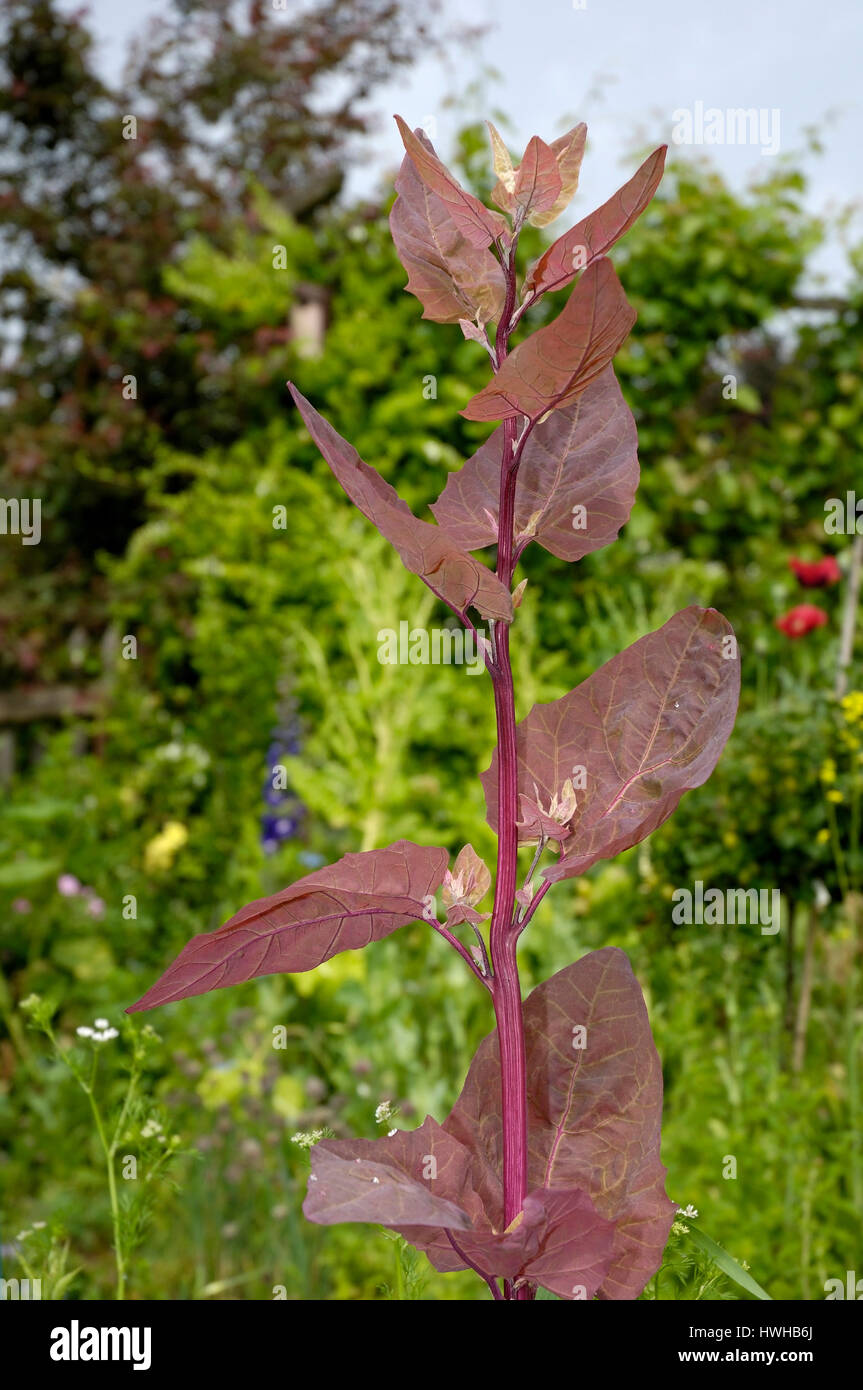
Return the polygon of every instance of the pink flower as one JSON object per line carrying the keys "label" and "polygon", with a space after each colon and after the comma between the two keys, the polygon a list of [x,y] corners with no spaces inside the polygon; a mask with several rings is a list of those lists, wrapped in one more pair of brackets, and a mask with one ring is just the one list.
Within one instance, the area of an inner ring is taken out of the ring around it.
{"label": "pink flower", "polygon": [[104,915],[105,909],[105,904],[103,900],[97,896],[94,895],[89,897],[87,905],[87,911],[94,917],[99,918]]}
{"label": "pink flower", "polygon": [[14,912],[24,915],[29,913],[32,909],[32,904],[25,898],[18,898],[13,901],[11,905]]}
{"label": "pink flower", "polygon": [[70,897],[78,895],[81,891],[82,886],[79,880],[74,875],[66,873],[61,875],[57,881],[57,888],[60,894],[65,897]]}

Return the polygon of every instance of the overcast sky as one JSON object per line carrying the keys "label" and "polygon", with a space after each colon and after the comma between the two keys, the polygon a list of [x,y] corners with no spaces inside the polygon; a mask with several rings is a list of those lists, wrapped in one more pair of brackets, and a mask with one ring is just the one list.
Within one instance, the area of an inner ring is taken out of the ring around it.
{"label": "overcast sky", "polygon": [[[371,192],[399,161],[400,143],[388,113],[399,111],[411,126],[433,122],[436,148],[446,158],[455,131],[465,118],[485,117],[493,107],[507,111],[512,124],[506,138],[516,153],[534,132],[549,140],[583,118],[591,131],[575,212],[582,213],[608,196],[634,166],[633,149],[672,140],[677,111],[749,108],[762,112],[768,149],[778,145],[778,154],[763,153],[761,144],[726,143],[689,146],[683,153],[709,154],[735,186],[806,145],[806,127],[819,126],[828,148],[822,156],[806,156],[812,209],[823,212],[861,201],[863,165],[863,0],[675,0],[444,0],[450,23],[487,24],[489,33],[477,50],[451,45],[443,61],[424,59],[373,95],[383,120],[369,147],[370,161],[352,176],[350,191]],[[115,0],[91,0],[90,11],[99,42],[99,64],[107,76],[116,76],[128,36],[163,7],[159,0],[142,0],[122,6]],[[465,92],[486,65],[500,74],[452,110],[445,105],[447,96]],[[842,256],[836,245],[817,263],[833,282],[840,276]],[[863,237],[863,216],[854,223],[856,240]]]}

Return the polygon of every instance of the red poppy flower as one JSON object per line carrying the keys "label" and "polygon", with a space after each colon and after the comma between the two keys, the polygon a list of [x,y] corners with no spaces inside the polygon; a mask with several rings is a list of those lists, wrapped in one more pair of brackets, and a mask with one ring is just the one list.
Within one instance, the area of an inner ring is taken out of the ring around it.
{"label": "red poppy flower", "polygon": [[782,617],[777,619],[776,626],[789,637],[798,638],[827,623],[827,614],[818,607],[808,604],[803,604],[792,609]]}
{"label": "red poppy flower", "polygon": [[841,577],[841,572],[835,557],[831,555],[814,562],[807,562],[792,557],[789,561],[789,566],[801,584],[806,587],[821,587],[838,582]]}

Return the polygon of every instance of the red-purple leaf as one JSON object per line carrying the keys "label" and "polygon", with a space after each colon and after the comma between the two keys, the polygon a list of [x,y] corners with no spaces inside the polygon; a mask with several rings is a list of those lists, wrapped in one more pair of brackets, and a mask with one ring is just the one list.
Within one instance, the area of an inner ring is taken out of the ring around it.
{"label": "red-purple leaf", "polygon": [[663,174],[667,146],[661,146],[648,157],[632,178],[598,209],[577,224],[551,245],[530,270],[526,278],[523,297],[526,301],[536,299],[543,293],[560,289],[569,283],[577,273],[607,251],[631,227],[653,198]]}
{"label": "red-purple leaf", "polygon": [[528,1090],[528,1192],[520,1219],[502,1231],[502,1150],[500,1057],[496,1030],[479,1045],[458,1102],[442,1127],[429,1117],[418,1130],[395,1134],[385,1140],[322,1141],[312,1152],[312,1173],[304,1209],[309,1218],[327,1225],[342,1220],[379,1222],[398,1230],[444,1272],[473,1265],[486,1275],[540,1283],[563,1298],[635,1299],[659,1264],[675,1209],[664,1193],[664,1170],[659,1157],[662,1078],[641,992],[624,953],[608,947],[587,956],[536,988],[524,1003]]}
{"label": "red-purple leaf", "polygon": [[510,154],[503,139],[491,121],[486,121],[490,136],[493,159],[493,167],[498,180],[491,194],[492,201],[505,212],[511,214],[515,211],[514,191],[516,175]]}
{"label": "red-purple leaf", "polygon": [[459,903],[446,910],[446,925],[451,928],[464,924],[479,925],[490,917],[490,912],[482,913],[467,905]]}
{"label": "red-purple leaf", "polygon": [[[635,1299],[658,1267],[676,1209],[664,1193],[665,1170],[660,1160],[662,1074],[641,992],[624,952],[606,947],[588,955],[538,986],[523,1003],[528,1085],[528,1185],[535,1188],[587,1192],[599,1214],[615,1226],[612,1263],[600,1272],[599,1298]],[[458,1103],[444,1125],[447,1131],[463,1144],[472,1144],[492,1170],[498,1171],[503,1160],[499,1110],[500,1064],[496,1030],[479,1045]],[[545,1269],[539,1260],[530,1270],[531,1276],[565,1298],[560,1269]]]}
{"label": "red-purple leaf", "polygon": [[455,1250],[444,1231],[425,1232],[415,1227],[400,1227],[400,1233],[419,1249],[423,1249],[436,1269],[444,1273],[469,1267],[463,1257],[487,1276],[541,1283],[564,1298],[593,1298],[614,1258],[615,1226],[611,1220],[601,1215],[587,1193],[580,1189],[535,1189],[526,1194],[521,1219],[505,1232],[494,1231],[483,1227],[453,1233],[459,1250]]}
{"label": "red-purple leaf", "polygon": [[561,191],[553,205],[547,211],[539,212],[534,210],[528,219],[534,226],[543,227],[556,219],[568,206],[577,189],[581,165],[585,147],[587,128],[585,123],[581,123],[565,135],[552,142],[550,147],[555,156],[561,178]]}
{"label": "red-purple leaf", "polygon": [[532,213],[540,214],[549,210],[560,196],[562,185],[561,176],[553,150],[538,137],[534,135],[528,143],[521,164],[516,172],[513,190],[513,199],[515,206],[522,209],[525,216]]}
{"label": "red-purple leaf", "polygon": [[591,1298],[612,1260],[614,1224],[599,1214],[584,1191],[533,1191],[525,1198],[522,1219],[508,1231],[498,1229],[502,1202],[499,1179],[472,1150],[428,1117],[419,1129],[378,1140],[321,1141],[312,1151],[312,1170],[303,1210],[308,1219],[324,1225],[347,1221],[379,1223],[393,1228],[426,1254],[442,1273],[475,1266],[489,1278],[534,1278],[534,1265],[562,1297],[571,1297],[574,1284],[587,1286]]}
{"label": "red-purple leaf", "polygon": [[548,1289],[562,1299],[593,1299],[599,1292],[615,1260],[615,1247],[618,1237],[614,1221],[602,1215],[585,1189],[543,1189],[532,1196],[541,1198],[548,1222],[539,1250],[525,1265],[521,1276]]}
{"label": "red-purple leaf", "polygon": [[512,600],[510,592],[487,568],[458,546],[445,530],[417,518],[395,491],[377,472],[362,461],[356,451],[311,405],[296,388],[289,384],[292,396],[314,441],[349,497],[359,509],[395,547],[406,567],[421,577],[431,590],[460,614],[473,606],[486,618],[512,620]]}
{"label": "red-purple leaf", "polygon": [[491,873],[484,861],[477,855],[472,845],[468,844],[461,849],[451,870],[447,869],[442,889],[442,902],[447,909],[465,905],[471,908],[483,900],[491,886]]}
{"label": "red-purple leaf", "polygon": [[495,240],[509,233],[505,217],[488,209],[475,197],[464,189],[437,156],[427,140],[424,144],[410,129],[401,117],[395,116],[406,151],[414,163],[417,173],[426,186],[441,199],[458,230],[475,248],[485,249]]}
{"label": "red-purple leaf", "polygon": [[[598,859],[612,857],[642,840],[669,817],[685,791],[700,785],[711,775],[734,723],[740,687],[740,667],[732,628],[716,610],[691,606],[608,662],[574,690],[555,702],[536,705],[517,730],[519,795],[534,800],[538,788],[541,808],[547,808],[571,777],[579,789],[583,768],[587,786],[577,791],[578,803],[561,859],[543,872],[551,882],[583,872]],[[491,828],[498,828],[497,751],[482,778]]]}
{"label": "red-purple leaf", "polygon": [[[546,191],[544,197],[534,196],[530,204],[527,219],[534,226],[542,227],[555,220],[569,204],[576,190],[585,146],[587,127],[582,123],[546,147],[541,141],[534,151],[529,145],[518,174],[522,189],[526,183],[532,160],[535,167],[542,163]],[[487,122],[490,131],[495,172],[499,179],[492,193],[492,200],[507,212],[513,213],[519,204],[516,172],[505,143],[491,122]],[[550,195],[553,188],[557,190],[553,199]],[[552,159],[544,153],[547,149]]]}
{"label": "red-purple leaf", "polygon": [[630,331],[636,318],[609,260],[602,258],[592,264],[582,276],[560,315],[517,346],[502,364],[492,382],[472,398],[461,414],[472,420],[501,420],[522,414],[534,420],[553,408],[562,406],[573,400],[604,370]]}
{"label": "red-purple leaf", "polygon": [[570,837],[572,823],[578,803],[571,778],[566,780],[559,796],[553,796],[549,805],[544,800],[542,794],[536,786],[532,797],[519,793],[518,804],[519,814],[517,820],[520,840],[529,843],[538,842],[542,837],[561,844]]}
{"label": "red-purple leaf", "polygon": [[[613,541],[630,514],[639,478],[636,424],[609,365],[574,401],[537,424],[527,442],[519,468],[515,504],[515,542],[529,536],[559,558],[573,561]],[[467,551],[496,543],[504,427],[500,427],[460,470],[450,475],[441,497],[430,507],[440,525]]]}
{"label": "red-purple leaf", "polygon": [[468,1231],[451,1231],[458,1247],[457,1251],[443,1228],[424,1230],[415,1226],[406,1225],[399,1228],[401,1234],[418,1249],[424,1251],[436,1269],[442,1272],[450,1272],[474,1266],[488,1278],[516,1278],[521,1274],[529,1260],[537,1254],[547,1222],[544,1207],[535,1194],[530,1194],[525,1203],[523,1221],[512,1231],[493,1231],[486,1221]]}
{"label": "red-purple leaf", "polygon": [[430,1116],[416,1131],[402,1131],[384,1140],[323,1140],[312,1148],[312,1175],[303,1208],[307,1218],[319,1224],[334,1224],[345,1221],[374,1222],[389,1226],[449,1227],[455,1231],[471,1229],[471,1218],[458,1203],[463,1202],[477,1214],[483,1209],[470,1184],[471,1154],[440,1127]]}
{"label": "red-purple leaf", "polygon": [[[491,252],[471,245],[456,225],[445,202],[420,179],[412,158],[406,154],[394,185],[398,194],[390,215],[390,227],[397,253],[409,277],[406,289],[419,299],[424,309],[423,318],[448,323],[479,318],[484,324],[497,318],[503,306],[506,288],[502,267]],[[421,130],[416,138],[433,155],[433,149]]]}
{"label": "red-purple leaf", "polygon": [[[305,1216],[321,1224],[332,1224],[343,1220],[376,1221],[412,1232],[406,1237],[420,1248],[440,1247],[444,1267],[451,1269],[466,1267],[455,1256],[444,1230],[490,1232],[499,1225],[504,1207],[500,1179],[468,1146],[456,1139],[428,1116],[420,1129],[400,1132],[379,1140],[323,1140],[312,1149],[312,1171],[304,1208]],[[399,1178],[399,1190],[390,1197],[370,1189],[386,1184],[362,1183],[365,1164],[375,1165],[371,1176],[380,1176],[379,1167],[389,1167]],[[408,1180],[419,1189],[410,1203],[401,1185]],[[350,1205],[351,1216],[344,1215],[346,1204]]]}
{"label": "red-purple leaf", "polygon": [[445,848],[421,847],[403,839],[384,849],[348,854],[334,864],[315,871],[275,895],[252,902],[216,931],[194,937],[162,976],[127,1013],[136,1012],[269,974],[307,972],[343,950],[359,949],[423,917],[426,903],[442,883],[449,859]]}

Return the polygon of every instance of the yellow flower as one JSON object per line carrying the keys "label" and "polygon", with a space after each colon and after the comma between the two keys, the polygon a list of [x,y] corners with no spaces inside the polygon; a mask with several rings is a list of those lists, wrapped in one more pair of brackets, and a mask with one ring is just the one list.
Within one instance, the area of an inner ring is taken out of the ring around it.
{"label": "yellow flower", "polygon": [[156,872],[165,871],[171,867],[177,853],[188,841],[188,830],[181,822],[170,821],[165,823],[161,831],[147,845],[144,852],[144,863],[148,872]]}
{"label": "yellow flower", "polygon": [[836,777],[836,768],[834,760],[829,758],[824,761],[820,770],[820,777],[822,782],[826,784],[834,782]]}
{"label": "yellow flower", "polygon": [[830,831],[826,828],[821,828],[816,835],[816,843],[821,844],[829,843],[830,837]]}
{"label": "yellow flower", "polygon": [[736,832],[732,830],[728,830],[722,833],[722,840],[724,845],[729,848],[733,848],[737,846],[739,842],[739,838]]}
{"label": "yellow flower", "polygon": [[837,789],[832,789],[827,792],[827,800],[835,804],[839,804],[844,800],[843,793]]}
{"label": "yellow flower", "polygon": [[863,691],[852,691],[839,702],[847,723],[863,723]]}

